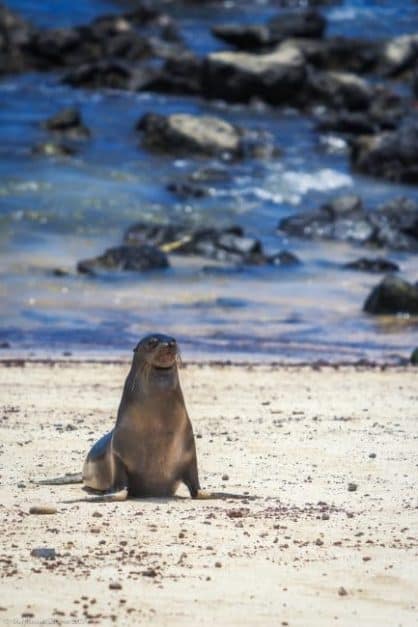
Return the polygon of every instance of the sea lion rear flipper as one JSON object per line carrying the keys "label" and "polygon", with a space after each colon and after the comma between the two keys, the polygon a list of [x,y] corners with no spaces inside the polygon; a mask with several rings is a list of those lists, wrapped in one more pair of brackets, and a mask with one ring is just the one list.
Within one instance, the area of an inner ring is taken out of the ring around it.
{"label": "sea lion rear flipper", "polygon": [[82,473],[67,473],[63,476],[34,481],[37,485],[66,485],[82,483],[83,481]]}

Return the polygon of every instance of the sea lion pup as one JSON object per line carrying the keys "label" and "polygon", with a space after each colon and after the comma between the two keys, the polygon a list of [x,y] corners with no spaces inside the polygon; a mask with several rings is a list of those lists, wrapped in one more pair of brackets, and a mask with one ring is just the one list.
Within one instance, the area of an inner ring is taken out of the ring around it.
{"label": "sea lion pup", "polygon": [[87,455],[82,474],[85,489],[102,492],[102,496],[92,497],[92,500],[125,500],[128,496],[139,497],[165,497],[174,495],[180,482],[186,485],[192,498],[206,498],[210,495],[200,491],[194,435],[180,386],[177,364],[180,356],[175,338],[160,334],[152,334],[143,338],[135,348],[131,369],[125,383],[115,426],[112,431],[96,442]]}

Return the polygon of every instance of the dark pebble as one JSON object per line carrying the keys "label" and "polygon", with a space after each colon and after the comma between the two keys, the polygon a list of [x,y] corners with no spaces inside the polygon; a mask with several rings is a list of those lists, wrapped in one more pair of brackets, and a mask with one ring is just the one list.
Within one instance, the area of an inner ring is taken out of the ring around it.
{"label": "dark pebble", "polygon": [[55,560],[56,558],[56,553],[54,548],[49,548],[43,547],[45,548],[36,548],[32,549],[31,554],[32,557],[35,557],[43,559],[51,560]]}

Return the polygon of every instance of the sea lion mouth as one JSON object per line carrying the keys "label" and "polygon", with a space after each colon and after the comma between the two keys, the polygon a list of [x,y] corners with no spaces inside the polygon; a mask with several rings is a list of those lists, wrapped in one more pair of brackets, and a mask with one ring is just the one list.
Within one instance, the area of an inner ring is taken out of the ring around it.
{"label": "sea lion mouth", "polygon": [[169,348],[163,348],[156,353],[150,361],[150,365],[156,370],[168,370],[172,368],[176,364],[177,358],[177,352]]}

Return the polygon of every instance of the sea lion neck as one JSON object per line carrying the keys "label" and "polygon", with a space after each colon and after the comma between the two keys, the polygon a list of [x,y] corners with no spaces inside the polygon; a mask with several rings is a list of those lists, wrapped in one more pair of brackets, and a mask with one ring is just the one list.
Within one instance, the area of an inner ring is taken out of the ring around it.
{"label": "sea lion neck", "polygon": [[137,355],[134,359],[126,383],[126,388],[129,395],[135,397],[149,397],[158,394],[164,394],[173,392],[180,388],[177,363],[173,363],[170,367],[164,367],[154,366],[148,363],[146,359],[142,359]]}
{"label": "sea lion neck", "polygon": [[177,364],[173,364],[170,368],[164,368],[151,366],[149,370],[147,384],[145,387],[148,393],[155,391],[161,392],[166,391],[174,391],[179,385],[179,381]]}

